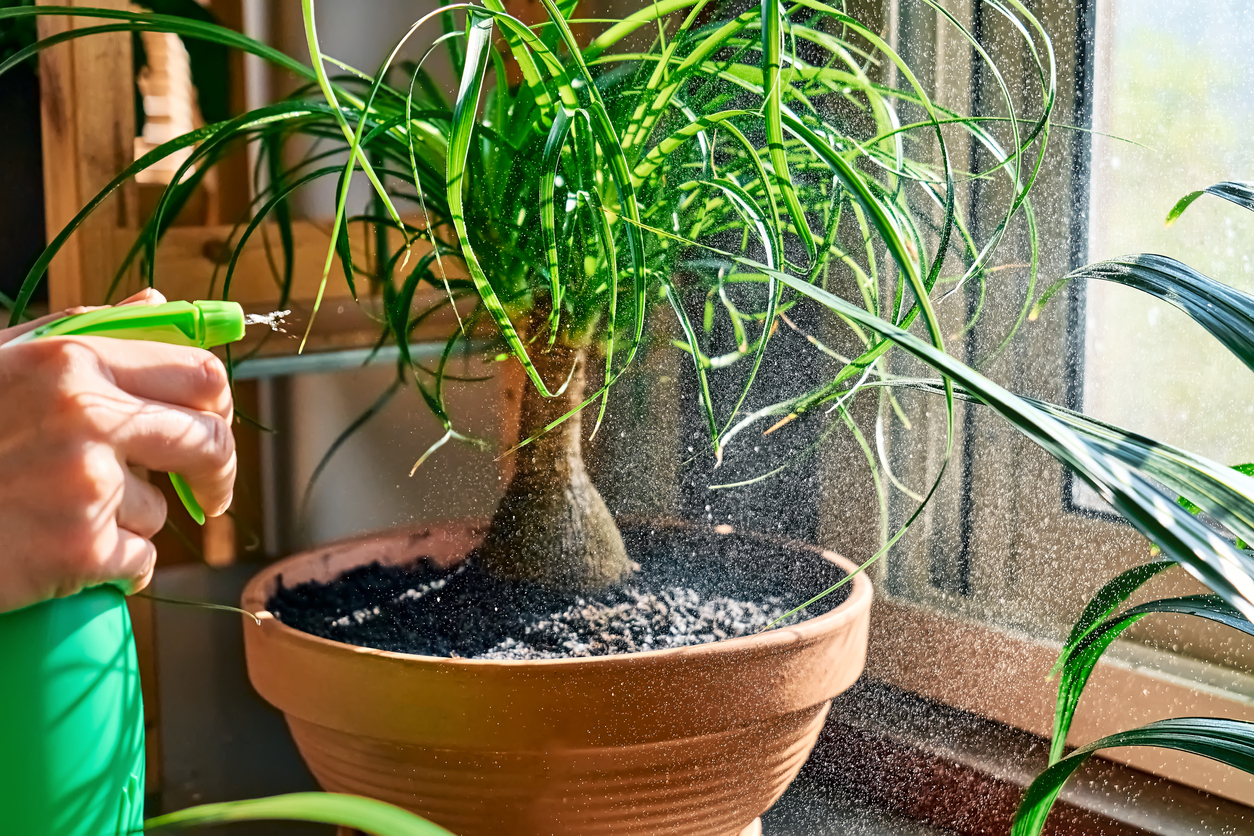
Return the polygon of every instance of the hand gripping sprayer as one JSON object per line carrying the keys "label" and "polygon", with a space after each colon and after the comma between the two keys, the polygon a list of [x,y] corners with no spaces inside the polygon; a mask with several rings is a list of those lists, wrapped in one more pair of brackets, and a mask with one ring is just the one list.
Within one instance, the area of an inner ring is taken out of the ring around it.
{"label": "hand gripping sprayer", "polygon": [[[144,794],[144,719],[135,647],[125,597],[114,586],[104,585],[0,615],[0,831],[27,836],[112,836],[142,830]],[[0,350],[29,340],[58,336],[97,336],[209,348],[240,340],[244,333],[246,320],[238,303],[220,301],[172,302],[155,305],[132,305],[100,309],[63,318],[36,328],[1,346]],[[205,515],[181,476],[169,474],[182,503],[199,524]]]}

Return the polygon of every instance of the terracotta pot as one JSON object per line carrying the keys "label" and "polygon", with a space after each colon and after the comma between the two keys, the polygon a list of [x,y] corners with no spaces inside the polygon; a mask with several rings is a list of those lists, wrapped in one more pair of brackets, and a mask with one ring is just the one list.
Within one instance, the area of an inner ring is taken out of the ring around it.
{"label": "terracotta pot", "polygon": [[[435,658],[352,646],[296,631],[263,611],[276,585],[328,579],[368,562],[405,563],[424,555],[443,565],[455,564],[476,544],[480,531],[468,524],[453,524],[414,532],[393,532],[342,542],[282,560],[259,573],[243,591],[242,607],[262,614],[261,626],[244,619],[248,673],[258,693],[283,712],[304,759],[324,789],[373,796],[414,811],[463,836],[514,834],[680,834],[732,836],[755,826],[755,820],[779,798],[809,755],[834,697],[855,682],[864,666],[872,591],[866,575],[856,576],[845,601],[826,613],[789,628],[697,646],[604,657],[520,662]],[[828,573],[827,560],[849,573],[855,566],[832,553],[808,546],[793,546],[792,572],[798,553]],[[760,541],[778,552],[780,541]]]}

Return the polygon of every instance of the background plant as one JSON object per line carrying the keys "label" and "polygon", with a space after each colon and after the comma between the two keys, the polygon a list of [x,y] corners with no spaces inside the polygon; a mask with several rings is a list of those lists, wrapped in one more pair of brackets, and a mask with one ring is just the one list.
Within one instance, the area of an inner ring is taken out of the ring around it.
{"label": "background plant", "polygon": [[[1043,831],[1048,813],[1066,781],[1095,751],[1124,746],[1152,746],[1197,754],[1254,774],[1254,724],[1223,718],[1171,718],[1098,739],[1066,755],[1065,742],[1084,689],[1102,654],[1124,631],[1142,619],[1158,613],[1187,614],[1254,636],[1248,610],[1236,607],[1220,594],[1180,596],[1153,600],[1130,607],[1123,606],[1133,594],[1152,579],[1179,566],[1178,561],[1166,558],[1127,570],[1108,583],[1090,601],[1073,628],[1051,673],[1060,677],[1048,767],[1031,783],[1012,826],[1015,836],[1036,836]],[[1227,468],[1183,450],[1132,434],[1068,411],[1043,405],[1067,423],[1096,439],[1120,444],[1129,463],[1141,460],[1148,474],[1179,495],[1175,504],[1194,515],[1207,515],[1217,533],[1246,556],[1254,529],[1245,503],[1228,491],[1227,482],[1248,497],[1254,463]],[[1254,297],[1215,281],[1172,258],[1144,254],[1090,265],[1066,277],[1048,291],[1045,299],[1065,283],[1075,279],[1109,280],[1139,289],[1186,312],[1247,366],[1254,370]],[[1168,226],[1204,193],[1217,196],[1254,211],[1254,190],[1249,183],[1225,182],[1185,195],[1167,215]],[[1131,454],[1130,446],[1140,447],[1140,455]],[[1216,480],[1197,478],[1204,472]]]}

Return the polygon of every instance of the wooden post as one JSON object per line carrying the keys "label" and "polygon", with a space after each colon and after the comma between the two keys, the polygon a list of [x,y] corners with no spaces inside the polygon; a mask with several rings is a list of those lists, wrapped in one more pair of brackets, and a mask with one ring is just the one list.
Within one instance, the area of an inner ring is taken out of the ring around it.
{"label": "wooden post", "polygon": [[[131,34],[110,32],[65,43],[40,53],[40,87],[46,230],[50,242],[101,189],[134,160],[135,123]],[[104,303],[121,254],[117,251],[118,229],[137,229],[138,218],[135,186],[127,183],[80,227],[52,263],[48,277],[50,310]],[[159,709],[151,601],[133,598],[128,601],[140,665],[145,714],[148,793],[158,792],[161,787]],[[37,25],[40,38],[101,22],[88,18],[40,17]],[[82,5],[126,9],[128,0],[36,0],[39,5]],[[119,289],[124,294],[136,289],[134,278]]]}
{"label": "wooden post", "polygon": [[[135,125],[131,34],[109,32],[61,44],[40,54],[40,76],[46,219],[49,241],[60,232],[87,202],[134,158]],[[49,299],[51,311],[82,304],[103,304],[120,256],[115,250],[118,228],[137,228],[137,205],[133,183],[125,185],[79,228],[51,265],[49,276]],[[39,17],[39,37],[103,22],[89,18]],[[37,0],[39,5],[74,5],[126,9],[128,0]],[[133,279],[122,291],[135,290]]]}

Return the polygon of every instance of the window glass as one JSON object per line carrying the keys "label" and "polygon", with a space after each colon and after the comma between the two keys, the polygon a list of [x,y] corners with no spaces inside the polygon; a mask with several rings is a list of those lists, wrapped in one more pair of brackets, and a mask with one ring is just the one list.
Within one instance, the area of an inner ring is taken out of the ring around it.
{"label": "window glass", "polygon": [[[1211,0],[1205,3],[1181,3],[1170,0],[1097,0],[1097,39],[1093,123],[1099,134],[1092,140],[1089,261],[1138,252],[1169,254],[1219,281],[1254,292],[1254,214],[1212,196],[1198,201],[1170,229],[1163,222],[1171,206],[1186,193],[1226,179],[1254,180],[1254,143],[1249,142],[1254,119],[1254,4],[1244,0]],[[1226,464],[1254,461],[1254,375],[1180,311],[1134,290],[1094,281],[1086,289],[1082,410],[1096,417],[1190,449]]]}

